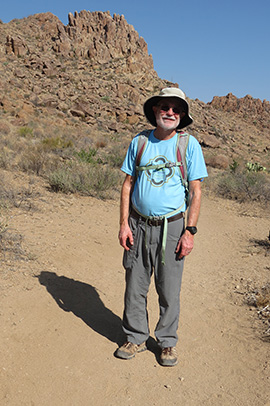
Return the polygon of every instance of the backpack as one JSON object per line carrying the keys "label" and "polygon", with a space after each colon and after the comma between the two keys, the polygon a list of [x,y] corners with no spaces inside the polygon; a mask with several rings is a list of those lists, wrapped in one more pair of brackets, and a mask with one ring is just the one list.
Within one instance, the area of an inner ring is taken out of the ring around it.
{"label": "backpack", "polygon": [[186,205],[188,208],[189,200],[189,189],[187,168],[186,159],[186,152],[189,140],[190,135],[182,131],[178,132],[178,136],[175,154],[176,162],[169,162],[157,165],[144,166],[140,166],[140,162],[148,141],[148,138],[152,130],[145,130],[138,134],[138,143],[136,159],[136,177],[138,176],[138,172],[147,170],[151,169],[156,170],[164,168],[178,167],[182,183],[185,189],[185,199]]}

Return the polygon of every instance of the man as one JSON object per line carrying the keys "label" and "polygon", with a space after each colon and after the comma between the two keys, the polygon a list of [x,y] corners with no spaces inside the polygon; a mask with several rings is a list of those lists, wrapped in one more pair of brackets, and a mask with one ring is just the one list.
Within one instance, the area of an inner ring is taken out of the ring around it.
{"label": "man", "polygon": [[132,140],[121,170],[126,174],[121,193],[119,242],[124,249],[123,263],[126,273],[125,307],[123,318],[123,329],[128,340],[116,352],[116,356],[123,359],[131,359],[136,353],[146,350],[146,341],[149,335],[147,308],[147,295],[152,273],[154,273],[155,284],[159,299],[160,317],[155,330],[155,335],[160,348],[160,364],[164,366],[173,366],[177,364],[176,344],[178,339],[177,333],[180,308],[180,291],[184,258],[192,251],[200,209],[201,195],[201,181],[207,174],[201,148],[197,140],[189,135],[186,153],[186,159],[189,188],[189,205],[187,217],[187,226],[184,225],[184,214],[186,210],[185,189],[179,168],[175,163],[178,138],[177,131],[189,125],[193,121],[189,114],[189,106],[183,92],[177,88],[164,88],[159,95],[149,98],[144,105],[144,112],[147,119],[155,128],[149,135],[138,166],[138,151],[139,135]]}

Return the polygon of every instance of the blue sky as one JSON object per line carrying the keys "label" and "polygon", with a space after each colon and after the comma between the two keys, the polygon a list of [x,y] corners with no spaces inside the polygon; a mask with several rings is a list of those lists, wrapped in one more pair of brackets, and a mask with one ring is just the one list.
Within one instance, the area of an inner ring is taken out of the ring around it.
{"label": "blue sky", "polygon": [[239,98],[249,94],[255,98],[270,100],[270,0],[264,0],[220,0],[172,0],[167,2],[159,0],[92,0],[88,1],[54,0],[10,0],[5,2],[0,12],[0,19],[5,23],[15,18],[22,18],[34,14],[49,11],[56,15],[64,24],[68,24],[68,13],[81,10],[98,11],[110,11],[111,15],[115,14],[123,14],[128,23],[133,25],[137,32],[144,38],[148,45],[148,52],[153,55],[154,67],[160,77],[179,84],[189,97],[193,99],[197,98],[205,102],[211,101],[214,96],[224,96],[231,92]]}

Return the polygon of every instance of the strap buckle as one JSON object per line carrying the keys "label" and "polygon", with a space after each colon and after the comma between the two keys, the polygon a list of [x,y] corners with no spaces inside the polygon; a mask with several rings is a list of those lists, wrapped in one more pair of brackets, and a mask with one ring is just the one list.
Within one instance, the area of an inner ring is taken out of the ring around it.
{"label": "strap buckle", "polygon": [[176,166],[176,164],[172,162],[166,162],[165,164],[165,168],[171,168]]}

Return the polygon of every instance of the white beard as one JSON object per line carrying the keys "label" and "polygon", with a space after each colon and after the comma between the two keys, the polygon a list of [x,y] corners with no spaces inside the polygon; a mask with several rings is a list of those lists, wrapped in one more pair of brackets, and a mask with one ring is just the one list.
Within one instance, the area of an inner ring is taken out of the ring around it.
{"label": "white beard", "polygon": [[[164,130],[175,130],[178,126],[180,122],[180,117],[177,117],[179,118],[173,120],[172,117],[163,116],[163,118],[159,113],[156,118],[156,120],[157,126],[158,126]],[[165,118],[169,119],[165,121],[164,120]]]}

